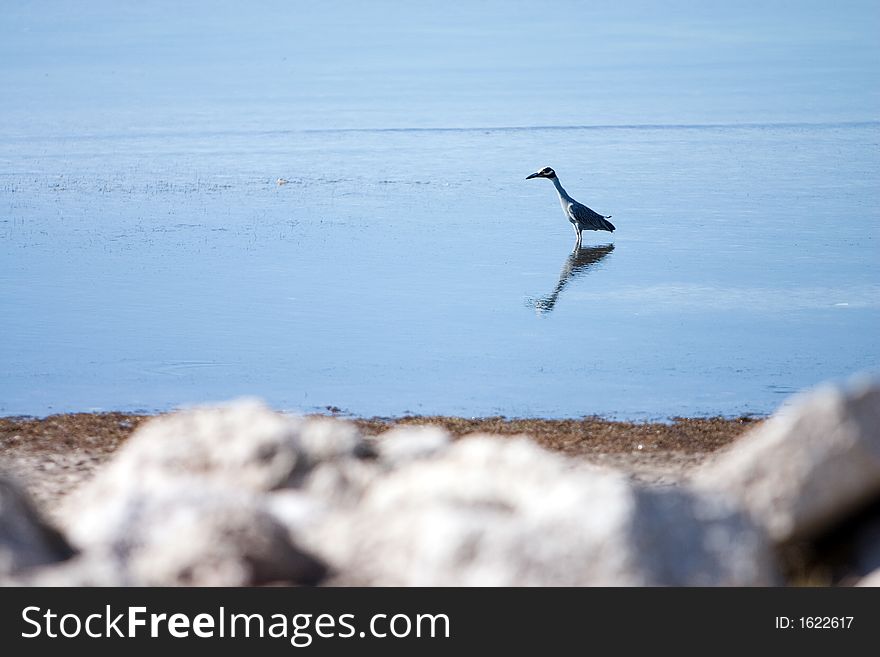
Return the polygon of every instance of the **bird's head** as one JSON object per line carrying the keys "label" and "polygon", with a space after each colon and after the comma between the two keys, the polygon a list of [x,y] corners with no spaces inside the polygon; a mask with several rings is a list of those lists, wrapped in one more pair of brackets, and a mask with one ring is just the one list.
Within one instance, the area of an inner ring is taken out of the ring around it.
{"label": "bird's head", "polygon": [[552,168],[548,167],[544,167],[544,168],[526,177],[527,180],[533,178],[542,177],[551,179],[556,178],[555,172]]}

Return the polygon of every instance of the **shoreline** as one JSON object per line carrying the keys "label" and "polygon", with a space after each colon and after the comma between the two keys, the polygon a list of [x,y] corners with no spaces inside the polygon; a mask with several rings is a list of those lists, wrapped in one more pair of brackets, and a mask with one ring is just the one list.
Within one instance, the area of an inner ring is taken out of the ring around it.
{"label": "shoreline", "polygon": [[[628,451],[639,446],[690,451],[713,451],[728,444],[742,432],[763,422],[768,417],[747,415],[735,417],[714,416],[700,417],[672,417],[665,421],[656,420],[636,421],[609,419],[596,416],[577,418],[513,418],[502,416],[470,417],[438,415],[417,415],[358,417],[331,413],[305,413],[303,417],[333,419],[354,424],[367,436],[376,436],[394,427],[410,425],[430,425],[443,427],[456,438],[473,433],[490,433],[508,436],[526,434],[549,449],[569,453],[573,447],[598,448],[602,451]],[[0,448],[10,435],[23,432],[30,437],[52,438],[64,435],[81,447],[82,432],[99,432],[101,440],[122,440],[143,422],[180,411],[148,413],[114,411],[58,413],[40,417],[24,415],[0,416]],[[629,442],[616,442],[623,439]]]}
{"label": "shoreline", "polygon": [[[782,407],[778,404],[770,410],[763,412],[751,412],[747,411],[726,413],[718,412],[696,413],[692,415],[673,414],[644,415],[592,414],[570,415],[505,415],[500,413],[481,415],[427,413],[423,414],[404,411],[398,414],[381,414],[369,415],[352,412],[334,405],[329,405],[304,409],[290,409],[271,407],[274,411],[286,415],[305,417],[320,417],[361,422],[394,422],[425,418],[473,421],[497,421],[512,422],[523,421],[546,422],[568,422],[595,421],[622,424],[670,424],[679,421],[760,421],[769,418]],[[221,406],[234,401],[252,399],[265,403],[264,399],[257,397],[241,396],[213,402],[199,402],[162,409],[129,408],[49,411],[45,413],[21,413],[0,411],[0,420],[40,421],[69,416],[105,416],[112,415],[138,417],[155,417],[207,407]]]}
{"label": "shoreline", "polygon": [[[355,418],[332,414],[306,414],[354,423],[365,437],[373,438],[397,426],[428,424],[443,427],[456,439],[472,433],[487,433],[502,436],[525,435],[546,449],[598,465],[621,470],[634,480],[653,485],[676,485],[686,480],[691,471],[765,419],[748,416],[737,418],[677,418],[667,422],[631,422],[589,417],[578,419],[512,419],[500,417],[474,418],[443,416],[417,416]],[[16,416],[0,418],[0,468],[19,480],[51,517],[61,499],[87,481],[99,469],[141,424],[169,413],[144,414],[117,412],[63,413],[40,418]]]}

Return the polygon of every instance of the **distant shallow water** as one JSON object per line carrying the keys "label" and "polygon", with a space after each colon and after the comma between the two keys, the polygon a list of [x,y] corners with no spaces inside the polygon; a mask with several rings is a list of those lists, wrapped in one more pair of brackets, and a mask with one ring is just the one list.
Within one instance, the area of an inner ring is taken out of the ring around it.
{"label": "distant shallow water", "polygon": [[[97,410],[153,411],[246,395],[286,410],[325,411],[329,406],[354,415],[440,414],[470,416],[655,418],[770,413],[789,393],[859,371],[880,372],[880,124],[877,120],[876,42],[867,26],[878,13],[866,3],[861,24],[811,4],[796,16],[758,6],[763,23],[748,24],[746,10],[721,16],[651,9],[623,16],[614,3],[596,4],[589,16],[576,4],[538,20],[525,5],[503,16],[493,3],[442,15],[409,23],[409,32],[352,2],[328,48],[321,8],[251,15],[232,8],[209,13],[187,3],[172,31],[147,9],[96,3],[83,16],[19,6],[0,29],[0,114],[0,415]],[[614,219],[616,233],[586,233],[580,253],[549,182],[524,177],[551,164],[572,196]],[[559,37],[561,25],[589,19],[602,44]],[[536,59],[514,43],[496,46],[472,25],[528,41],[548,57]],[[561,93],[550,83],[561,73],[577,83]]]}

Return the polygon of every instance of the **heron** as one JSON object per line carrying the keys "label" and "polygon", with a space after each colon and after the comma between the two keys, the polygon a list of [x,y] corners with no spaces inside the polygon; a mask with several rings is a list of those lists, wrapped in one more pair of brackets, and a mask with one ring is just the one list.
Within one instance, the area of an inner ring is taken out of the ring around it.
{"label": "heron", "polygon": [[526,177],[526,180],[539,177],[551,179],[558,193],[561,205],[566,218],[570,221],[576,232],[576,247],[580,247],[582,236],[582,231],[587,230],[599,231],[600,230],[614,232],[615,226],[608,220],[612,215],[603,216],[570,197],[561,185],[555,171],[549,167],[544,168]]}

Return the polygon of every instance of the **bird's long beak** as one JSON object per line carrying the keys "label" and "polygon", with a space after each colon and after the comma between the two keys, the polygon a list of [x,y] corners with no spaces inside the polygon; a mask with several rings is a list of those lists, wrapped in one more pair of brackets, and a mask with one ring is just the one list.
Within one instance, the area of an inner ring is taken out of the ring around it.
{"label": "bird's long beak", "polygon": [[540,172],[536,172],[526,177],[526,180],[538,177],[541,177],[541,173]]}

